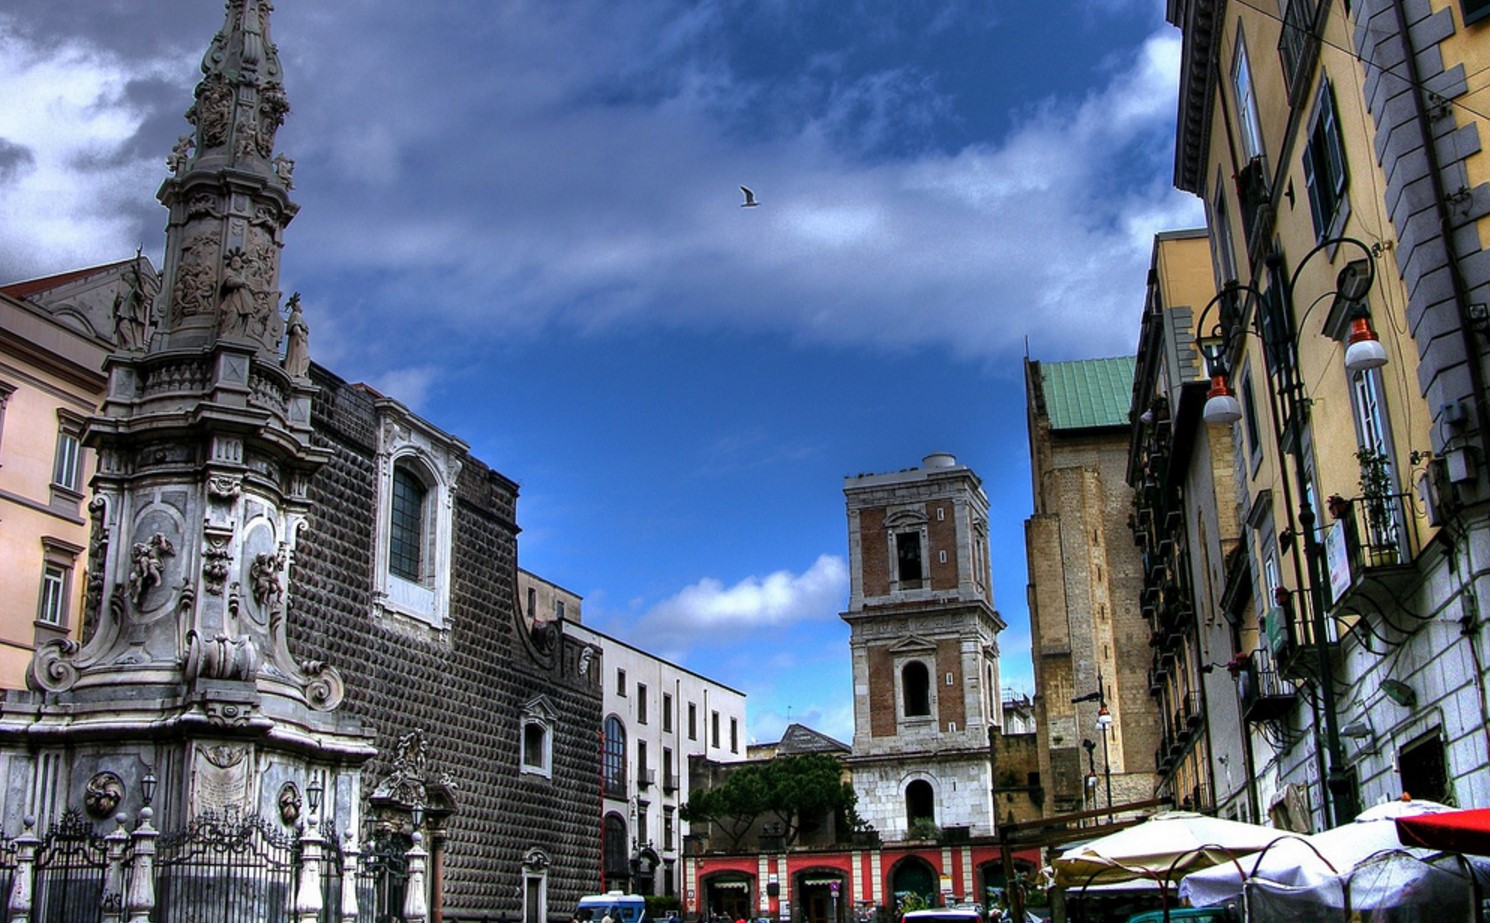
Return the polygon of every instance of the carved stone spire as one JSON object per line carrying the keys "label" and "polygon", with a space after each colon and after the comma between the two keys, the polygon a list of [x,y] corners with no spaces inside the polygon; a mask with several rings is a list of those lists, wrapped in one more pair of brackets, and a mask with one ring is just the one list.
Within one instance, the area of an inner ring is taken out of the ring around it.
{"label": "carved stone spire", "polygon": [[251,344],[262,356],[277,356],[284,330],[280,312],[279,270],[283,231],[298,209],[288,197],[294,161],[274,153],[274,139],[289,110],[276,48],[269,40],[270,0],[228,0],[224,25],[214,38],[201,64],[203,75],[186,116],[196,131],[182,138],[166,161],[173,174],[161,187],[158,198],[170,211],[167,237],[160,348],[203,345],[219,338]]}
{"label": "carved stone spire", "polygon": [[288,160],[271,157],[273,140],[288,111],[275,47],[269,41],[269,0],[228,0],[225,22],[203,59],[201,80],[187,117],[196,129],[172,151],[158,198],[169,209],[164,282],[156,313],[161,323],[147,345],[127,342],[108,359],[108,395],[83,437],[100,457],[92,510],[99,534],[108,537],[90,564],[90,583],[99,587],[96,629],[81,649],[71,641],[42,644],[32,662],[32,683],[46,692],[115,696],[120,688],[168,681],[182,684],[194,697],[192,708],[210,717],[227,709],[237,721],[268,722],[258,705],[268,697],[316,712],[333,711],[342,697],[337,671],[322,664],[296,664],[286,640],[288,581],[301,525],[309,514],[308,483],[327,456],[312,445],[306,323],[296,309],[293,361],[287,371],[278,354],[286,325],[280,314],[278,281],[283,230],[297,209],[288,197]]}

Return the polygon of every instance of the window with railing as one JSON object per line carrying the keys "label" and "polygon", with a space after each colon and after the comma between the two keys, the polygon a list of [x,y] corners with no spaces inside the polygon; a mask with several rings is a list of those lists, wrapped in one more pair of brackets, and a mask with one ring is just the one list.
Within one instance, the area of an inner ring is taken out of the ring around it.
{"label": "window with railing", "polygon": [[1284,8],[1283,25],[1278,46],[1286,85],[1292,102],[1307,85],[1318,48],[1316,25],[1318,10],[1318,0],[1288,0]]}

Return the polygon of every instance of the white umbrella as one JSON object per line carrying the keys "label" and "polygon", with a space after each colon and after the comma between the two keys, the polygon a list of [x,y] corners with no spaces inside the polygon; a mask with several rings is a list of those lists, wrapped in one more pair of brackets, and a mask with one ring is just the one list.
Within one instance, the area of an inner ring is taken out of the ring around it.
{"label": "white umbrella", "polygon": [[1053,861],[1057,884],[1068,887],[1110,883],[1138,878],[1177,879],[1184,870],[1208,866],[1257,851],[1277,837],[1277,831],[1265,827],[1221,819],[1191,812],[1175,811],[1158,814],[1144,822],[1074,848]]}
{"label": "white umbrella", "polygon": [[1403,849],[1394,821],[1395,817],[1452,810],[1446,806],[1430,801],[1401,800],[1384,803],[1361,813],[1355,821],[1310,836],[1273,831],[1277,842],[1265,850],[1239,863],[1226,863],[1189,874],[1181,883],[1180,896],[1196,906],[1205,906],[1233,899],[1241,894],[1243,879],[1256,878],[1295,888],[1313,888],[1332,880],[1378,852]]}

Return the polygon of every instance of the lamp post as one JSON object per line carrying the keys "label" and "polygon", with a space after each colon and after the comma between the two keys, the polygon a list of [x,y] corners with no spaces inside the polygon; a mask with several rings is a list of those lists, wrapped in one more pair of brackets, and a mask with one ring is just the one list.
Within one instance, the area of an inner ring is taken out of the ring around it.
{"label": "lamp post", "polygon": [[[1096,691],[1072,698],[1072,704],[1095,701],[1100,704],[1095,724],[1096,728],[1102,735],[1102,743],[1104,755],[1104,777],[1109,824],[1113,822],[1110,756],[1108,740],[1108,733],[1114,722],[1105,700],[1105,686],[1101,672],[1098,671],[1098,687]],[[1089,761],[1093,758],[1094,745],[1088,749]],[[1083,746],[1091,742],[1084,740]]]}
{"label": "lamp post", "polygon": [[[1295,554],[1295,572],[1300,584],[1300,600],[1309,608],[1308,621],[1319,666],[1320,700],[1328,765],[1323,803],[1324,817],[1331,827],[1352,819],[1358,811],[1354,781],[1345,767],[1336,711],[1333,673],[1325,613],[1323,549],[1319,539],[1303,435],[1311,405],[1299,369],[1299,329],[1304,318],[1294,321],[1294,292],[1302,270],[1314,256],[1343,244],[1360,250],[1361,258],[1347,262],[1336,277],[1333,304],[1343,306],[1351,325],[1344,365],[1351,373],[1380,367],[1387,362],[1386,352],[1372,329],[1364,302],[1376,278],[1372,249],[1356,238],[1342,237],[1325,240],[1306,253],[1290,277],[1284,277],[1282,255],[1275,251],[1266,256],[1268,293],[1230,280],[1202,311],[1196,329],[1205,337],[1205,319],[1211,310],[1221,304],[1221,316],[1201,347],[1212,384],[1202,416],[1211,425],[1232,425],[1242,418],[1241,408],[1230,385],[1230,363],[1248,331],[1236,299],[1243,290],[1257,301],[1250,328],[1261,340],[1280,468],[1291,455],[1298,498],[1297,519],[1303,546],[1303,567]],[[1286,472],[1282,480],[1286,498],[1288,487]],[[1320,299],[1310,303],[1304,317]]]}

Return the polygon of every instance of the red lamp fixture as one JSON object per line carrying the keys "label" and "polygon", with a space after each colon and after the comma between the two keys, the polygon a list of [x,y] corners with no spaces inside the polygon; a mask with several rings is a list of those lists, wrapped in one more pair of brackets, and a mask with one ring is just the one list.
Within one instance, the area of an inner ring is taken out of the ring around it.
{"label": "red lamp fixture", "polygon": [[1226,374],[1218,373],[1212,375],[1212,384],[1203,409],[1203,418],[1208,425],[1230,425],[1240,420],[1242,415],[1239,402],[1230,386]]}
{"label": "red lamp fixture", "polygon": [[1345,356],[1345,367],[1353,372],[1382,367],[1388,362],[1387,354],[1377,335],[1370,325],[1369,317],[1362,312],[1352,317]]}

